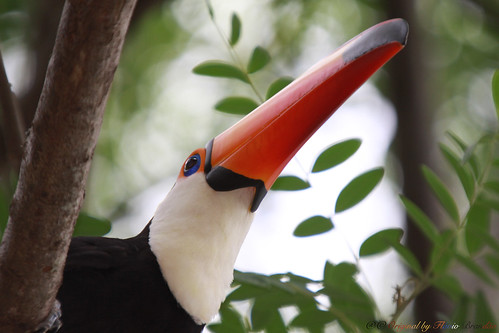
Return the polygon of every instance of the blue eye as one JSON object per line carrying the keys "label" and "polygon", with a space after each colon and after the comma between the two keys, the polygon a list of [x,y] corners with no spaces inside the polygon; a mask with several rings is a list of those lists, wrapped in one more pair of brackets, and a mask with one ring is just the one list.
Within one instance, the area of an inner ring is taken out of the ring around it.
{"label": "blue eye", "polygon": [[195,173],[199,168],[201,164],[201,159],[199,154],[195,154],[188,158],[186,162],[185,163],[183,171],[184,172],[184,176],[189,176]]}

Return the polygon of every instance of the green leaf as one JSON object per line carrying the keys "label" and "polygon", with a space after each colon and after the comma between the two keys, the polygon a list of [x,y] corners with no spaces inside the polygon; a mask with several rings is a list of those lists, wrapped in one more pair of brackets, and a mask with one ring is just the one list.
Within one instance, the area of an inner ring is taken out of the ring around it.
{"label": "green leaf", "polygon": [[233,329],[232,327],[228,325],[224,325],[223,323],[217,323],[213,324],[210,324],[207,326],[210,332],[217,333],[230,333],[234,330]]}
{"label": "green leaf", "polygon": [[456,254],[456,259],[465,267],[472,273],[483,281],[492,286],[494,286],[495,285],[483,268],[480,267],[474,260],[469,257],[466,257],[459,254]]}
{"label": "green leaf", "polygon": [[458,209],[456,204],[454,200],[449,191],[443,183],[439,178],[432,170],[425,166],[423,166],[422,169],[423,174],[427,182],[430,186],[440,202],[449,215],[456,224],[460,224],[460,219]]}
{"label": "green leaf", "polygon": [[224,302],[221,306],[219,313],[221,317],[221,323],[212,324],[208,326],[211,332],[218,333],[243,333],[247,332],[244,322],[243,317],[228,303]]}
{"label": "green leaf", "polygon": [[251,310],[251,322],[253,330],[260,331],[269,331],[269,327],[274,328],[273,332],[286,333],[285,327],[280,314],[278,310],[279,304],[276,304],[274,299],[267,298],[266,296],[256,299]]}
{"label": "green leaf", "polygon": [[485,257],[486,261],[488,265],[497,276],[499,276],[499,256],[496,254],[487,254]]}
{"label": "green leaf", "polygon": [[496,137],[494,133],[492,133],[488,132],[488,133],[483,134],[479,139],[476,144],[478,146],[479,144],[483,144],[487,145],[494,142],[496,139]]}
{"label": "green leaf", "polygon": [[399,228],[392,229],[385,229],[374,234],[364,241],[361,246],[359,252],[360,258],[383,253],[390,248],[392,248],[400,255],[404,262],[412,271],[418,275],[422,275],[422,270],[418,261],[412,252],[406,247],[400,243],[400,241],[403,235],[403,230]]}
{"label": "green leaf", "polygon": [[452,315],[452,322],[468,322],[471,317],[469,313],[470,311],[471,299],[465,292],[458,300]]}
{"label": "green leaf", "polygon": [[307,311],[301,312],[291,321],[290,326],[301,328],[309,330],[323,331],[325,326],[330,323],[337,319],[331,312],[322,310],[315,308]]}
{"label": "green leaf", "polygon": [[280,77],[270,84],[270,85],[267,90],[266,95],[266,100],[270,99],[273,96],[284,88],[288,85],[293,81],[293,78],[289,77]]}
{"label": "green leaf", "polygon": [[434,224],[428,216],[415,204],[407,198],[401,195],[400,198],[402,202],[405,207],[408,214],[411,219],[416,225],[425,235],[426,237],[434,243],[438,241],[438,231]]}
{"label": "green leaf", "polygon": [[499,119],[499,69],[495,71],[495,72],[492,79],[492,93],[498,119]]}
{"label": "green leaf", "polygon": [[390,240],[392,248],[397,252],[407,266],[409,268],[416,274],[422,277],[423,273],[423,272],[418,260],[411,250],[399,242],[396,242],[396,243],[392,240]]}
{"label": "green leaf", "polygon": [[226,304],[221,306],[220,310],[220,314],[222,319],[224,323],[231,327],[232,331],[230,332],[239,332],[243,333],[246,332],[243,319],[239,312],[234,309],[230,304]]}
{"label": "green leaf", "polygon": [[403,230],[398,228],[392,229],[386,229],[378,232],[372,235],[363,242],[360,248],[359,253],[359,257],[364,257],[372,255],[379,254],[387,250],[395,243],[399,243],[403,235]]}
{"label": "green leaf", "polygon": [[229,39],[229,43],[231,46],[235,46],[239,40],[241,31],[241,22],[237,14],[233,12],[231,20],[231,34]]}
{"label": "green leaf", "polygon": [[294,176],[281,176],[276,179],[276,180],[272,186],[270,190],[288,191],[294,191],[306,189],[310,187],[310,184],[306,181],[298,177]]}
{"label": "green leaf", "polygon": [[269,277],[268,276],[256,273],[249,272],[245,272],[237,271],[238,270],[234,271],[234,280],[238,282],[240,284],[244,284],[253,285],[262,288],[268,288],[272,285],[269,281]]}
{"label": "green leaf", "polygon": [[251,310],[251,325],[253,329],[259,331],[264,330],[267,324],[271,321],[271,317],[273,316],[275,311],[260,300],[262,299],[260,298],[256,299]]}
{"label": "green leaf", "polygon": [[235,97],[228,97],[221,100],[215,105],[215,109],[222,112],[230,114],[241,115],[245,115],[249,113],[258,107],[258,103],[251,99],[250,98],[233,96]]}
{"label": "green leaf", "polygon": [[305,286],[310,283],[314,283],[318,281],[311,280],[310,278],[309,278],[291,273],[287,273],[282,276],[285,276],[289,278],[291,282],[301,285]]}
{"label": "green leaf", "polygon": [[487,299],[481,290],[478,290],[474,301],[475,303],[475,322],[481,324],[480,330],[475,330],[475,332],[484,330],[490,332],[497,332],[495,330],[497,322],[491,307],[488,303]]}
{"label": "green leaf", "polygon": [[465,155],[462,159],[462,164],[469,163],[475,177],[476,178],[478,178],[479,172],[479,168],[477,158],[472,149],[470,149],[466,143],[460,138],[455,134],[452,132],[447,132],[448,136],[461,149]]}
{"label": "green leaf", "polygon": [[326,170],[340,164],[345,161],[355,153],[359,148],[361,144],[361,139],[350,139],[335,144],[331,146],[326,149],[319,155],[314,164],[312,171],[314,173]]}
{"label": "green leaf", "polygon": [[446,272],[456,253],[455,249],[456,247],[455,236],[452,230],[444,230],[439,236],[439,240],[435,243],[430,256],[430,264],[436,276],[437,275]]}
{"label": "green leaf", "polygon": [[249,284],[245,284],[238,287],[227,296],[226,301],[243,301],[253,299],[267,293],[269,289],[262,287]]}
{"label": "green leaf", "polygon": [[491,209],[479,203],[475,203],[470,209],[468,213],[465,228],[465,235],[466,243],[468,250],[470,254],[474,254],[480,250],[486,245],[485,238],[489,231],[489,227],[491,215]]}
{"label": "green leaf", "polygon": [[[335,310],[335,313],[341,313],[353,323],[365,322],[374,318],[373,305],[371,300],[362,287],[357,282],[354,276],[358,271],[356,266],[350,263],[343,262],[337,265],[328,262],[325,267],[324,274],[324,288],[321,292],[329,297],[330,301]],[[338,321],[345,329],[350,326],[340,320]]]}
{"label": "green leaf", "polygon": [[489,246],[492,249],[498,253],[499,253],[499,240],[495,238],[493,234],[489,232],[482,232],[482,234],[483,242]]}
{"label": "green leaf", "polygon": [[[268,293],[273,290],[284,292],[287,294],[295,294],[297,291],[301,294],[308,294],[312,299],[315,295],[306,288],[306,284],[316,282],[307,278],[291,274],[278,274],[270,276],[254,273],[248,273],[237,271],[234,271],[234,281],[242,286],[229,295],[228,299],[232,301],[243,300],[249,298],[260,297]],[[241,292],[240,289],[244,289]]]}
{"label": "green leaf", "polygon": [[327,261],[324,268],[323,276],[324,284],[330,283],[333,285],[337,284],[340,285],[350,279],[354,277],[358,272],[357,266],[351,263],[347,262],[342,262],[336,265]]}
{"label": "green leaf", "polygon": [[[474,143],[466,148],[464,152],[463,161],[465,163],[472,160],[474,157],[476,160],[476,156],[475,154],[478,143]],[[478,163],[476,173],[477,178],[478,178],[479,172]]]}
{"label": "green leaf", "polygon": [[251,322],[253,330],[265,330],[269,332],[274,332],[285,333],[285,326],[278,310],[282,307],[297,304],[297,297],[303,297],[304,293],[306,298],[313,301],[314,294],[302,286],[302,281],[307,279],[289,274],[279,274],[268,276],[251,273],[251,274],[239,272],[237,278],[240,282],[244,279],[243,286],[247,283],[251,284],[256,280],[259,284],[263,283],[266,284],[266,293],[260,294],[254,298],[253,305],[251,309]]}
{"label": "green leaf", "polygon": [[466,293],[464,292],[460,282],[455,276],[451,275],[441,275],[431,283],[437,288],[444,292],[449,297],[454,301],[457,301],[462,298],[462,297]]}
{"label": "green leaf", "polygon": [[246,83],[249,83],[249,81],[246,74],[236,67],[231,64],[222,61],[214,60],[209,60],[211,61],[206,61],[196,66],[193,70],[195,74],[208,76],[215,77],[229,78],[236,79],[240,80]]}
{"label": "green leaf", "polygon": [[265,332],[272,333],[288,333],[288,331],[285,324],[283,318],[277,308],[276,310],[272,311],[272,315],[267,323],[265,327]]}
{"label": "green leaf", "polygon": [[334,228],[333,223],[331,219],[323,216],[314,216],[307,219],[299,224],[294,231],[293,235],[297,237],[304,237],[321,234],[329,231]]}
{"label": "green leaf", "polygon": [[248,73],[252,73],[256,72],[264,67],[269,63],[271,58],[269,53],[263,48],[259,46],[257,46],[253,51],[252,55],[251,56],[247,67],[247,71]]}
{"label": "green leaf", "polygon": [[484,184],[485,189],[486,189],[496,194],[499,194],[499,181],[489,181]]}
{"label": "green leaf", "polygon": [[483,228],[468,228],[466,225],[465,233],[465,237],[467,249],[470,254],[475,254],[481,250],[486,244],[491,248],[497,252],[499,252],[499,243],[497,239],[488,231]]}
{"label": "green leaf", "polygon": [[499,211],[499,200],[495,199],[491,199],[488,195],[487,197],[484,193],[481,193],[478,197],[477,201],[478,203],[491,209],[497,211]]}
{"label": "green leaf", "polygon": [[210,19],[214,19],[214,11],[212,6],[210,0],[206,0],[205,3],[207,7],[209,15],[212,18]]}
{"label": "green leaf", "polygon": [[440,144],[440,149],[443,155],[447,161],[455,171],[462,185],[468,199],[469,201],[473,197],[475,189],[475,184],[473,176],[471,172],[465,165],[461,164],[461,161],[449,147],[443,144]]}
{"label": "green leaf", "polygon": [[335,212],[338,213],[346,210],[354,206],[364,199],[376,186],[381,180],[384,174],[383,168],[376,168],[360,175],[355,178],[348,184],[343,188],[338,197],[335,207]]}
{"label": "green leaf", "polygon": [[85,213],[81,213],[79,215],[74,229],[73,236],[101,236],[107,234],[111,229],[111,222],[105,219],[97,218],[89,215]]}
{"label": "green leaf", "polygon": [[449,131],[447,134],[452,141],[464,152],[467,148],[467,144],[459,137],[454,133]]}

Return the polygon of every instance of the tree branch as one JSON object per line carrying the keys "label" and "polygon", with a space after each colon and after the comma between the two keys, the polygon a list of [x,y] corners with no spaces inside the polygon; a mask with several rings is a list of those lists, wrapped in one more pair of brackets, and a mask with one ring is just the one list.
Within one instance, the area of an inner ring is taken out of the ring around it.
{"label": "tree branch", "polygon": [[[401,17],[407,20],[410,26],[410,34],[407,47],[386,66],[390,72],[392,99],[397,112],[398,126],[396,141],[398,155],[403,171],[403,194],[413,201],[435,221],[438,221],[435,205],[430,188],[426,184],[420,168],[422,164],[433,166],[432,159],[434,140],[431,128],[432,119],[431,115],[432,105],[431,92],[431,76],[428,70],[427,61],[430,51],[426,46],[422,29],[415,9],[417,0],[406,1],[390,0],[387,3],[387,12],[389,17]],[[416,298],[414,307],[415,317],[419,319],[423,318],[429,322],[439,321],[437,313],[448,313],[448,306],[441,294],[433,288],[429,288]],[[407,220],[406,226],[407,232],[407,245],[416,256],[422,267],[427,267],[429,259],[431,247],[428,240],[416,226]]]}
{"label": "tree branch", "polygon": [[101,125],[105,106],[111,84],[119,59],[125,35],[136,0],[120,0],[108,1],[94,0],[84,1],[68,0],[65,4],[52,57],[47,72],[45,82],[32,126],[27,139],[20,171],[20,179],[11,206],[8,224],[0,250],[0,332],[32,332],[49,316],[61,281],[64,264],[74,225],[84,198],[84,188]]}

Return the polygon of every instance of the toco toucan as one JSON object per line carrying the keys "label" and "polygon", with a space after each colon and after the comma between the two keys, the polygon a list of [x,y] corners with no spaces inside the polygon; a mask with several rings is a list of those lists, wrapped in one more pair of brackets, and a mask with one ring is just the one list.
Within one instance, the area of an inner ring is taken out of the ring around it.
{"label": "toco toucan", "polygon": [[284,167],[300,148],[346,99],[378,69],[405,46],[409,26],[403,19],[393,19],[376,25],[349,41],[237,123],[189,155],[182,166],[176,183],[157,209],[154,216],[141,233],[134,237],[126,239],[94,237],[77,237],[71,241],[61,287],[57,296],[62,308],[62,326],[58,332],[161,332],[180,333],[201,332],[204,326],[216,315],[233,279],[234,263],[258,206]]}

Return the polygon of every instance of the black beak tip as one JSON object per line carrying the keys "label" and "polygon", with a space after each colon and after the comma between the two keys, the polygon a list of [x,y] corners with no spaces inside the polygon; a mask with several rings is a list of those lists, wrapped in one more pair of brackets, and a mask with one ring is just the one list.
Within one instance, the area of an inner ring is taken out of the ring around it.
{"label": "black beak tip", "polygon": [[394,42],[399,42],[402,46],[406,46],[409,29],[409,26],[406,20],[400,18],[396,18],[381,23],[368,30],[364,34],[360,35],[367,40],[371,40],[371,44],[374,48],[388,44]]}
{"label": "black beak tip", "polygon": [[393,28],[394,32],[393,34],[394,40],[398,41],[401,45],[405,46],[407,43],[409,28],[408,22],[403,19],[399,18],[400,19],[393,19],[391,24],[393,24]]}
{"label": "black beak tip", "polygon": [[349,42],[352,42],[352,47],[348,48],[343,57],[347,63],[352,61],[367,53],[380,47],[394,42],[398,42],[403,46],[405,46],[407,42],[409,27],[408,23],[403,19],[398,18],[383,22],[367,30]]}

